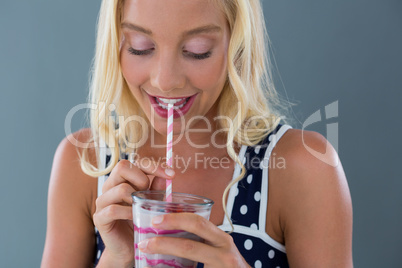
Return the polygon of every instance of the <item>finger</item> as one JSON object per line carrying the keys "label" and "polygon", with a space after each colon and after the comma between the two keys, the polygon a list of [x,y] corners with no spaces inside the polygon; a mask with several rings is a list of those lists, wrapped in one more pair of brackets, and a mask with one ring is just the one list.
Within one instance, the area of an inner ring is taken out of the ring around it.
{"label": "finger", "polygon": [[166,164],[158,165],[158,163],[148,158],[143,158],[134,163],[133,165],[136,166],[144,172],[145,174],[152,175],[168,179],[170,178],[170,179],[174,176],[174,172],[172,168],[166,166]]}
{"label": "finger", "polygon": [[149,178],[137,167],[132,164],[126,160],[120,160],[113,169],[109,177],[105,182],[103,186],[102,191],[104,193],[116,186],[122,183],[129,183],[137,190],[146,190],[149,186]]}
{"label": "finger", "polygon": [[231,243],[231,236],[222,231],[211,222],[203,217],[194,213],[171,213],[169,214],[161,215],[153,218],[152,223],[155,227],[159,229],[172,230],[183,230],[195,234],[200,237],[204,239],[207,243],[217,247],[223,247]]}
{"label": "finger", "polygon": [[127,182],[131,184],[137,190],[147,190],[149,187],[149,179],[146,174],[150,175],[154,175],[159,177],[170,178],[169,175],[174,175],[174,171],[172,170],[167,171],[156,165],[153,161],[149,160],[140,161],[140,165],[135,165],[126,160],[120,160],[117,164],[112,171],[108,179],[104,184],[102,189],[103,193],[121,183]]}
{"label": "finger", "polygon": [[130,184],[126,183],[122,183],[105,192],[99,197],[96,200],[96,210],[100,210],[110,205],[115,204],[124,204],[131,205],[132,203],[132,199],[131,194],[136,191],[135,190]]}
{"label": "finger", "polygon": [[126,206],[114,204],[107,207],[99,211],[98,211],[94,214],[94,218],[95,226],[97,226],[99,230],[100,229],[99,227],[108,225],[117,220],[132,220],[132,208],[128,206]]}
{"label": "finger", "polygon": [[138,246],[140,251],[151,254],[160,254],[171,255],[192,260],[198,262],[202,262],[207,265],[205,256],[208,256],[208,259],[213,260],[217,260],[217,250],[211,246],[207,245],[203,243],[188,239],[184,238],[170,237],[166,237],[160,236],[141,241]]}
{"label": "finger", "polygon": [[166,188],[166,179],[158,177],[155,177],[152,181],[150,188],[150,190],[165,190]]}

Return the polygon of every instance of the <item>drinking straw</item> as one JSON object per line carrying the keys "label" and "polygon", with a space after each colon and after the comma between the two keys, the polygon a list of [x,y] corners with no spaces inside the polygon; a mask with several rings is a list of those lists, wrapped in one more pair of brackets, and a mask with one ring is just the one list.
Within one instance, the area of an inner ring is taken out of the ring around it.
{"label": "drinking straw", "polygon": [[[172,167],[172,146],[173,126],[173,113],[174,107],[173,109],[173,104],[168,104],[168,111],[167,132],[167,146],[166,151],[167,165],[168,167]],[[172,202],[172,181],[170,180],[166,180],[166,201],[168,202]]]}

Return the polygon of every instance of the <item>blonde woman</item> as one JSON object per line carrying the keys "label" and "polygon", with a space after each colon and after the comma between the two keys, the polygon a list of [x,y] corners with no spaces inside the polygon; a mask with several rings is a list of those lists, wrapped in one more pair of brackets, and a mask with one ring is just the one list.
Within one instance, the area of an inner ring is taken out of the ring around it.
{"label": "blonde woman", "polygon": [[[96,52],[93,69],[90,100],[96,107],[90,114],[91,129],[84,129],[68,136],[60,144],[55,154],[49,189],[47,237],[41,267],[134,267],[134,253],[131,201],[131,192],[149,189],[164,189],[166,179],[172,179],[174,191],[195,194],[210,198],[215,202],[209,222],[196,214],[179,213],[164,216],[161,222],[152,222],[157,227],[163,229],[180,229],[195,233],[204,239],[204,243],[170,238],[149,240],[139,244],[140,251],[151,253],[169,254],[194,260],[207,267],[352,267],[351,241],[352,237],[352,213],[350,196],[345,176],[336,153],[323,137],[316,133],[296,130],[280,123],[279,106],[270,74],[265,27],[260,0],[103,0],[98,25]],[[173,168],[164,167],[166,132],[166,107],[170,101],[175,104],[173,159]],[[325,158],[316,157],[306,150],[306,146],[322,154]],[[130,154],[135,157],[135,166],[127,160]]]}

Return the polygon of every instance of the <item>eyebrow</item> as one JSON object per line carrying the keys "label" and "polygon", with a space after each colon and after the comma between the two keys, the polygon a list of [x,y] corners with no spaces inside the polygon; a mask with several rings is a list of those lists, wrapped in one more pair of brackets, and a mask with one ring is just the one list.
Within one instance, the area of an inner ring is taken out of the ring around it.
{"label": "eyebrow", "polygon": [[[210,25],[206,25],[189,30],[183,33],[182,34],[182,38],[185,37],[195,35],[202,33],[209,33],[220,32],[222,31],[221,27],[218,26],[213,24],[208,24]],[[122,28],[128,28],[128,29],[144,33],[150,36],[154,36],[151,30],[147,29],[135,24],[127,22],[123,22],[121,25]]]}

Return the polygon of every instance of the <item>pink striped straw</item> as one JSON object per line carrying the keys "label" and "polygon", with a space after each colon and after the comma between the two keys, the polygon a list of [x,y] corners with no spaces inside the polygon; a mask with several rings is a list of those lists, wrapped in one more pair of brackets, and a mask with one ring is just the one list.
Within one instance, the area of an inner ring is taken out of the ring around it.
{"label": "pink striped straw", "polygon": [[[172,168],[172,146],[173,126],[173,114],[174,108],[173,104],[168,104],[168,111],[167,132],[167,146],[166,151],[167,165]],[[168,202],[172,202],[172,180],[166,180],[166,201]]]}

